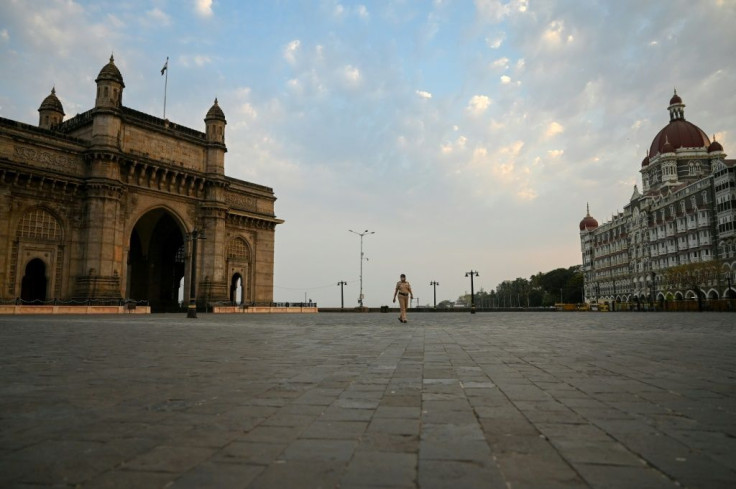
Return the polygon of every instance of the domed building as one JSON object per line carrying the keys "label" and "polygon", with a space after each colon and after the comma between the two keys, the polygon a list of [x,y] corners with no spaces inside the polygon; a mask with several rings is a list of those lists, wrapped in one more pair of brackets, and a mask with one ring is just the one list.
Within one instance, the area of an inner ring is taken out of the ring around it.
{"label": "domed building", "polygon": [[123,106],[124,79],[112,56],[95,78],[96,88],[94,107],[67,120],[55,86],[40,105],[38,127],[0,117],[0,303],[30,304],[67,303],[104,304],[143,301],[154,311],[177,310],[192,297],[202,307],[225,302],[272,303],[275,227],[282,222],[274,213],[275,194],[271,188],[225,176],[225,115],[217,100],[204,113],[204,131],[190,128]]}
{"label": "domed building", "polygon": [[608,221],[600,224],[588,212],[580,223],[580,233],[586,302],[619,304],[619,308],[665,307],[672,300],[736,298],[736,160],[728,160],[721,144],[709,138],[701,128],[685,119],[685,105],[676,90],[668,105],[670,121],[654,138],[640,166],[642,191],[636,185],[628,203]]}

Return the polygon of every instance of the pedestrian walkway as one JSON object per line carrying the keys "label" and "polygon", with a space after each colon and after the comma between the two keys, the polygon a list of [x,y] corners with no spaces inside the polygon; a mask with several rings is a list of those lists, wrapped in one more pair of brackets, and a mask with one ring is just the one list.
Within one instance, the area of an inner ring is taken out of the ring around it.
{"label": "pedestrian walkway", "polygon": [[395,314],[224,315],[201,314],[197,320],[178,315],[70,317],[0,317],[0,487],[302,489],[437,488],[562,489],[591,488],[736,488],[736,317],[728,313],[527,313],[439,314],[410,312],[408,324],[397,323]]}

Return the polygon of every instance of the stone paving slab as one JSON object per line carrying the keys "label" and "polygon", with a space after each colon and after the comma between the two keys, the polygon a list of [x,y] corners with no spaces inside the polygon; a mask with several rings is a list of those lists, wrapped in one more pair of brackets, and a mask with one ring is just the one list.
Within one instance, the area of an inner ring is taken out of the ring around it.
{"label": "stone paving slab", "polygon": [[181,315],[0,317],[0,487],[175,488],[313,489],[558,488],[736,488],[736,318],[733,314],[661,313],[548,313],[410,314],[410,323],[396,324],[393,314],[251,315],[202,315],[194,320]]}

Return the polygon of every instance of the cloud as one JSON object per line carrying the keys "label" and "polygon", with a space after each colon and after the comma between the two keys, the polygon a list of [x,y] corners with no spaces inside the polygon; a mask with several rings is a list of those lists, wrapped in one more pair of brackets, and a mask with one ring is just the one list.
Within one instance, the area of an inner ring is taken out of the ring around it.
{"label": "cloud", "polygon": [[502,75],[500,78],[501,83],[504,84],[509,84],[511,83],[511,79],[510,77],[506,75]]}
{"label": "cloud", "polygon": [[183,55],[178,57],[177,60],[180,65],[187,68],[191,67],[195,67],[200,68],[211,63],[212,59],[208,56],[199,54],[200,55]]}
{"label": "cloud", "polygon": [[4,29],[0,30],[0,39],[3,39],[1,40],[6,41],[10,39],[10,36],[7,30],[8,29]]}
{"label": "cloud", "polygon": [[552,48],[556,48],[568,43],[572,43],[575,37],[571,34],[565,34],[565,23],[561,20],[556,20],[549,23],[546,29],[542,34],[542,40],[547,47]]}
{"label": "cloud", "polygon": [[296,63],[296,57],[300,49],[301,41],[297,39],[288,43],[283,52],[283,56],[286,61],[292,65]]}
{"label": "cloud", "polygon": [[466,108],[467,112],[474,116],[478,116],[485,112],[490,105],[492,101],[488,96],[484,95],[474,95],[470,100]]}
{"label": "cloud", "polygon": [[430,99],[432,98],[432,94],[430,92],[421,90],[416,90],[416,94],[420,97],[424,99]]}
{"label": "cloud", "polygon": [[548,150],[547,153],[550,158],[557,159],[561,157],[564,153],[564,150]]}
{"label": "cloud", "polygon": [[489,22],[497,23],[502,21],[506,18],[517,13],[524,13],[528,8],[528,0],[509,0],[505,2],[501,0],[475,0],[475,6],[479,17]]}
{"label": "cloud", "polygon": [[195,0],[195,11],[198,16],[206,18],[211,17],[213,14],[212,3],[213,5],[213,0]]}
{"label": "cloud", "polygon": [[362,4],[352,7],[346,7],[339,3],[334,5],[332,11],[332,15],[335,19],[342,20],[350,16],[354,16],[364,20],[370,19],[370,14],[366,6]]}
{"label": "cloud", "polygon": [[544,133],[544,139],[548,139],[553,137],[564,132],[564,127],[558,122],[554,121],[549,123]]}
{"label": "cloud", "polygon": [[358,68],[351,65],[348,65],[343,68],[343,75],[344,79],[348,84],[353,86],[358,85],[361,81],[361,73]]}
{"label": "cloud", "polygon": [[357,15],[362,18],[365,19],[369,19],[370,15],[366,6],[364,5],[358,5],[356,8]]}
{"label": "cloud", "polygon": [[155,25],[160,27],[165,26],[163,27],[171,25],[171,20],[170,16],[158,8],[154,8],[146,13],[148,19]]}
{"label": "cloud", "polygon": [[462,151],[466,148],[467,138],[464,136],[459,136],[454,142],[446,143],[440,146],[440,150],[443,155],[447,155],[458,151]]}
{"label": "cloud", "polygon": [[509,60],[507,57],[503,57],[496,60],[491,63],[491,67],[495,69],[507,70],[509,67]]}
{"label": "cloud", "polygon": [[516,194],[519,199],[525,201],[532,201],[536,199],[538,195],[534,189],[526,187],[518,191]]}
{"label": "cloud", "polygon": [[492,49],[496,49],[500,48],[503,43],[505,38],[505,34],[502,34],[498,36],[493,38],[488,38],[488,36],[485,40],[488,47]]}

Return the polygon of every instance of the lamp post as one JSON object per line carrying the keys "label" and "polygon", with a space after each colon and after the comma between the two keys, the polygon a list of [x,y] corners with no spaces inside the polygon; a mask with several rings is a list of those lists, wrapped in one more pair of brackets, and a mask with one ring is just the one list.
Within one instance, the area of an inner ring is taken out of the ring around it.
{"label": "lamp post", "polygon": [[653,271],[651,271],[651,303],[652,311],[654,311],[655,295],[655,281],[656,273]]}
{"label": "lamp post", "polygon": [[[375,232],[367,230],[362,232],[358,232],[351,230],[348,231],[355,234],[360,235],[360,293],[358,301],[360,307],[363,308],[363,262],[364,258],[363,247],[363,237],[366,235],[375,234]],[[367,260],[367,258],[364,259]]]}
{"label": "lamp post", "polygon": [[727,272],[726,279],[728,288],[725,292],[724,296],[727,301],[728,309],[728,310],[732,310],[733,308],[732,301],[733,303],[732,297],[732,293],[733,295],[732,289],[731,272]]}
{"label": "lamp post", "polygon": [[475,314],[475,310],[474,289],[473,278],[479,276],[479,273],[476,271],[471,270],[471,271],[465,273],[465,277],[470,277],[471,281],[471,314]]}
{"label": "lamp post", "polygon": [[187,239],[191,239],[192,243],[190,288],[190,297],[187,312],[187,318],[197,318],[196,301],[196,270],[197,248],[197,242],[201,239],[206,239],[203,231],[193,229],[191,233],[188,234]]}
{"label": "lamp post", "polygon": [[614,296],[612,300],[612,307],[611,311],[615,311],[616,297],[617,292],[616,291],[616,282],[614,279],[613,284],[613,292]]}
{"label": "lamp post", "polygon": [[344,281],[341,281],[336,284],[341,287],[341,309],[345,308],[344,307],[344,301],[343,286],[347,285],[348,284]]}
{"label": "lamp post", "polygon": [[434,307],[436,310],[437,305],[436,300],[436,288],[439,284],[439,283],[435,281],[431,281],[429,286],[433,286],[434,294]]}

